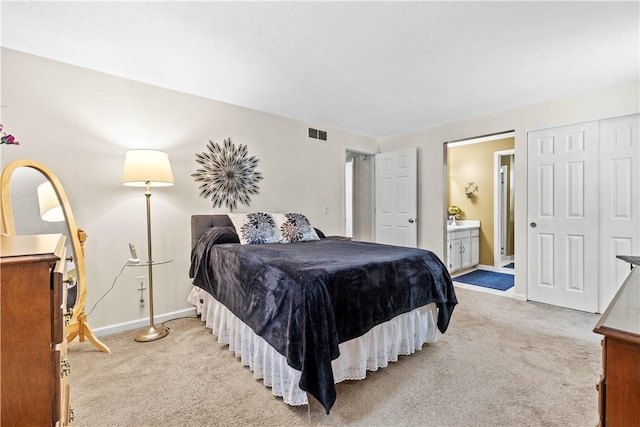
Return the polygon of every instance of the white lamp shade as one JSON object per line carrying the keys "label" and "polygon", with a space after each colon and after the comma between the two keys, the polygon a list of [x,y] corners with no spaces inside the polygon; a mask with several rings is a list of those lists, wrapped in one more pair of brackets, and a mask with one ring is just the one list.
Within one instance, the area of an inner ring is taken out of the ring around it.
{"label": "white lamp shade", "polygon": [[37,187],[37,191],[40,213],[42,220],[49,222],[57,222],[64,221],[65,219],[63,211],[52,185],[49,181],[46,181]]}
{"label": "white lamp shade", "polygon": [[174,180],[168,156],[165,152],[156,150],[145,149],[127,150],[123,171],[122,180],[122,185],[144,187],[147,183],[153,187],[170,186],[174,184]]}

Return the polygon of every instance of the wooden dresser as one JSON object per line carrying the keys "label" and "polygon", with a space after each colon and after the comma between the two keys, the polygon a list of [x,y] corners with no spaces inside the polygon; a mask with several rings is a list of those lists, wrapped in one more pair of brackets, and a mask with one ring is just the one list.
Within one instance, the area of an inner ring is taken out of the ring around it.
{"label": "wooden dresser", "polygon": [[640,426],[640,267],[634,267],[596,326],[594,332],[604,335],[602,343],[603,374],[597,388],[599,392],[599,410],[601,426]]}
{"label": "wooden dresser", "polygon": [[65,236],[58,234],[43,235],[1,236],[0,245],[0,419],[2,426],[64,426],[70,424],[69,389],[66,379],[69,369],[66,353],[65,320],[63,310],[66,298],[65,269]]}

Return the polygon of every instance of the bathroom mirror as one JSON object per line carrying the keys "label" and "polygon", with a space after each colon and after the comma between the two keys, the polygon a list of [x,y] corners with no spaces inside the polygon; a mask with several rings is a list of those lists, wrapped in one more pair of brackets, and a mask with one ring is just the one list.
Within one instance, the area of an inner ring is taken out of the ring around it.
{"label": "bathroom mirror", "polygon": [[72,342],[76,337],[82,342],[88,339],[98,350],[109,353],[109,348],[96,338],[88,323],[85,308],[87,285],[83,245],[87,235],[83,230],[77,228],[66,194],[58,179],[48,167],[35,161],[23,159],[11,162],[3,169],[0,180],[2,215],[2,232],[11,235],[62,233],[66,236],[67,252],[67,278],[65,282],[68,294],[67,304],[65,308],[65,318],[68,323],[67,329],[67,342]]}

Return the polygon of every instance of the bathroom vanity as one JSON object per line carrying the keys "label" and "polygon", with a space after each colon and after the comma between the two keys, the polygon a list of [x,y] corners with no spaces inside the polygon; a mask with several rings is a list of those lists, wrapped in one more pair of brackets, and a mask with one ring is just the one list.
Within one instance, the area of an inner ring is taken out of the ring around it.
{"label": "bathroom vanity", "polygon": [[480,221],[468,220],[458,220],[455,226],[447,225],[447,266],[450,273],[470,268],[479,264],[479,237]]}

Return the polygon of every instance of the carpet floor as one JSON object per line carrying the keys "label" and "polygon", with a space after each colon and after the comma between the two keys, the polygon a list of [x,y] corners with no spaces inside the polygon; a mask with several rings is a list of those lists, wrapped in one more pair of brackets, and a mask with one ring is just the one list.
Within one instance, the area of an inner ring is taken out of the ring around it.
{"label": "carpet floor", "polygon": [[365,381],[345,381],[337,385],[337,402],[328,416],[315,400],[309,406],[291,407],[283,403],[228,351],[197,318],[178,319],[165,324],[172,329],[167,337],[150,343],[138,343],[133,340],[136,330],[101,337],[111,349],[111,355],[99,352],[87,342],[74,342],[69,346],[71,398],[76,427],[127,426],[316,426],[333,425],[383,426],[594,426],[597,422],[597,393],[595,389],[601,370],[600,336],[591,332],[600,316],[592,314],[457,288],[458,302],[448,331],[413,355],[376,372],[369,373]]}

